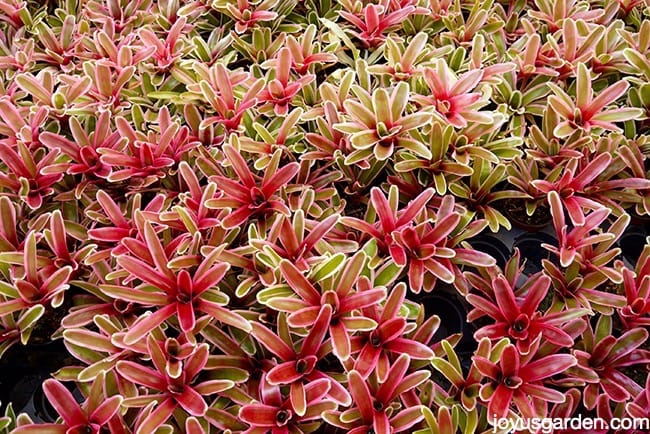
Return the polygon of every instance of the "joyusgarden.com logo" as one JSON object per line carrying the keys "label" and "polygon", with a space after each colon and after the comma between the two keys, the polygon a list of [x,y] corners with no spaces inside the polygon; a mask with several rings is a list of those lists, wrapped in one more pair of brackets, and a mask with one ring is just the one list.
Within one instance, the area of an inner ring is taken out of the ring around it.
{"label": "joyusgarden.com logo", "polygon": [[500,418],[493,417],[491,421],[493,428],[492,433],[498,433],[523,432],[527,431],[531,432],[552,433],[562,430],[592,430],[596,431],[605,430],[650,430],[650,419],[646,418],[614,418],[607,420],[600,418],[583,417],[582,415],[578,415],[570,418],[534,418],[526,419],[520,418],[516,419]]}

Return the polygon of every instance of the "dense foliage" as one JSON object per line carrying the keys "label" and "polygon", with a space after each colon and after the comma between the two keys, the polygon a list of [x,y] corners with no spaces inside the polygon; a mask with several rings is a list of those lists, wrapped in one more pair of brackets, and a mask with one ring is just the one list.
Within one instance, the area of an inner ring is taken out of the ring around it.
{"label": "dense foliage", "polygon": [[[619,244],[628,229],[650,219],[650,4],[643,0],[261,0],[62,0],[56,1],[0,0],[0,352],[60,339],[76,362],[57,371],[42,387],[60,419],[43,424],[8,407],[0,429],[15,433],[398,433],[439,434],[492,432],[493,417],[650,416],[648,329],[650,322],[650,242],[642,238],[638,255],[622,256]],[[515,249],[504,264],[473,244],[487,232],[501,236],[515,225],[554,234],[557,243],[537,245],[546,255],[535,272],[525,272],[525,258]],[[471,334],[441,335],[441,319],[425,312],[428,293],[459,300],[467,308]]]}

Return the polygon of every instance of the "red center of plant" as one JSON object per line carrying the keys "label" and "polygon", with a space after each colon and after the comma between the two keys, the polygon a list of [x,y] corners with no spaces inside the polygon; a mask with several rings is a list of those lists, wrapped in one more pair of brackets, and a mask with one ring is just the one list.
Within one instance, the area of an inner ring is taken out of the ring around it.
{"label": "red center of plant", "polygon": [[276,101],[277,103],[281,102],[285,99],[286,95],[285,93],[285,89],[282,83],[277,79],[273,79],[268,86],[269,91],[271,95]]}
{"label": "red center of plant", "polygon": [[276,421],[278,425],[279,426],[283,426],[288,422],[291,417],[291,413],[287,410],[281,410],[277,412],[276,417]]}
{"label": "red center of plant", "polygon": [[300,359],[296,362],[295,367],[295,369],[297,373],[302,374],[306,373],[306,372],[308,368],[308,362],[304,359]]}
{"label": "red center of plant", "polygon": [[525,338],[527,335],[527,331],[529,327],[530,323],[530,318],[524,314],[520,314],[515,321],[511,324],[511,333],[512,337],[519,338]]}
{"label": "red center of plant", "polygon": [[635,314],[639,315],[643,314],[646,305],[645,300],[641,298],[638,298],[634,300],[630,306],[632,312]]}
{"label": "red center of plant", "polygon": [[173,394],[181,394],[184,392],[185,388],[185,386],[181,384],[170,384],[168,387],[168,391]]}
{"label": "red center of plant", "polygon": [[88,167],[95,167],[99,163],[99,159],[97,153],[91,147],[85,146],[80,149],[79,153],[82,160]]}
{"label": "red center of plant", "polygon": [[130,308],[131,304],[128,302],[121,299],[116,299],[113,303],[113,307],[117,312],[122,313],[126,313],[129,308]]}
{"label": "red center of plant", "polygon": [[[97,431],[90,425],[86,424],[86,425],[76,427],[76,430],[74,430],[75,433],[84,434],[92,434]],[[68,431],[72,433],[73,430]]]}
{"label": "red center of plant", "polygon": [[37,303],[43,300],[43,296],[39,290],[35,286],[28,282],[23,282],[20,288],[20,292],[22,297],[26,300],[33,303]]}
{"label": "red center of plant", "polygon": [[573,196],[575,190],[572,188],[563,188],[559,193],[561,198],[565,198],[565,199]]}
{"label": "red center of plant", "polygon": [[192,299],[191,295],[183,291],[179,291],[176,297],[176,299],[179,303],[186,304],[191,303]]}
{"label": "red center of plant", "polygon": [[32,178],[28,180],[28,183],[30,192],[36,192],[40,191],[40,187],[37,180]]}
{"label": "red center of plant", "polygon": [[169,338],[166,342],[166,350],[169,356],[176,358],[178,355],[180,351],[180,346],[177,340],[173,339],[174,338]]}
{"label": "red center of plant", "polygon": [[340,302],[337,293],[334,291],[329,290],[324,293],[321,298],[321,304],[325,305],[326,304],[330,305],[332,308],[332,315],[335,315],[339,307]]}
{"label": "red center of plant", "polygon": [[258,187],[254,187],[250,190],[251,206],[254,208],[258,208],[262,206],[266,201],[266,199],[263,192]]}
{"label": "red center of plant", "polygon": [[522,384],[522,382],[521,378],[513,376],[508,376],[503,379],[503,384],[507,387],[513,389],[517,388],[518,387]]}

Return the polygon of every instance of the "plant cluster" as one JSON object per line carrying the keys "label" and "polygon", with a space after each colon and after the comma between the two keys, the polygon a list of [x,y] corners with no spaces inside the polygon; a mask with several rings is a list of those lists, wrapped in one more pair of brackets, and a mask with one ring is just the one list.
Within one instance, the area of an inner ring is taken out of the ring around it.
{"label": "plant cluster", "polygon": [[[0,429],[12,433],[332,433],[423,434],[492,432],[493,417],[649,416],[650,242],[635,263],[624,260],[617,242],[632,220],[650,218],[650,4],[645,0],[252,0],[0,0],[0,356],[22,345],[60,339],[76,362],[57,371],[42,387],[60,419],[43,424],[8,407]],[[546,214],[557,239],[538,273],[526,275],[517,250],[502,268],[492,256],[471,246],[477,235],[511,229],[513,222],[535,223]],[[475,345],[461,350],[462,335],[439,336],[440,317],[425,314],[423,293],[444,293],[466,302]]]}

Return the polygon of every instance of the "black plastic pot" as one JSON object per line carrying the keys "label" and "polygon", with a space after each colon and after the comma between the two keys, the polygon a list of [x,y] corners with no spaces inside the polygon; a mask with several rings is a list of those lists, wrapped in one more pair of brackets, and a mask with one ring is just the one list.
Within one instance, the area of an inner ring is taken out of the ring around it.
{"label": "black plastic pot", "polygon": [[635,226],[631,226],[622,234],[618,241],[618,245],[621,249],[622,255],[629,263],[633,267],[635,266],[642,252],[644,247],[647,243],[647,238],[648,234],[643,227]]}
{"label": "black plastic pot", "polygon": [[19,380],[11,390],[12,401],[16,411],[27,413],[36,423],[54,423],[59,415],[49,402],[42,389],[42,383],[47,379],[52,377],[48,372],[43,371],[39,373],[26,375]]}
{"label": "black plastic pot", "polygon": [[36,422],[54,422],[58,415],[49,403],[42,390],[42,382],[51,377],[51,373],[55,372],[64,366],[74,364],[74,359],[68,354],[63,342],[59,340],[43,345],[30,345],[26,346],[16,345],[10,348],[0,360],[0,414],[4,413],[6,406],[11,402],[15,413],[25,412]]}
{"label": "black plastic pot", "polygon": [[462,332],[465,321],[466,315],[462,306],[461,307],[451,295],[445,295],[429,294],[420,301],[424,306],[426,318],[436,314],[441,320],[440,325],[433,339],[437,341],[441,340],[453,334]]}
{"label": "black plastic pot", "polygon": [[630,222],[632,226],[643,227],[646,231],[650,231],[650,216],[646,215],[639,215],[636,211],[635,207],[628,209],[627,211],[631,218]]}
{"label": "black plastic pot", "polygon": [[522,199],[505,199],[502,209],[505,214],[514,227],[529,232],[536,232],[540,231],[552,223],[552,218],[549,207],[544,203],[538,205],[532,216],[528,216],[526,212],[526,201]]}
{"label": "black plastic pot", "polygon": [[468,240],[468,242],[475,250],[486,253],[495,258],[498,266],[502,269],[504,268],[511,255],[511,251],[505,243],[495,236],[482,233],[475,237]]}
{"label": "black plastic pot", "polygon": [[549,244],[554,246],[558,246],[558,240],[553,236],[543,232],[532,232],[530,233],[524,233],[515,238],[512,248],[518,248],[520,252],[522,260],[525,260],[523,270],[524,274],[531,275],[536,273],[542,270],[542,259],[554,260],[555,256],[549,251],[541,246],[541,244]]}
{"label": "black plastic pot", "polygon": [[422,293],[409,297],[414,301],[423,305],[425,312],[427,319],[433,315],[440,317],[440,325],[433,338],[433,342],[437,342],[457,333],[462,333],[462,338],[455,347],[457,354],[462,357],[466,356],[470,357],[476,347],[476,343],[473,338],[473,331],[471,327],[467,322],[467,307],[455,290],[440,290],[436,289],[431,293]]}

